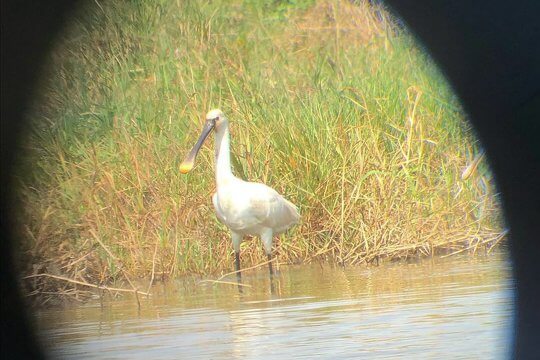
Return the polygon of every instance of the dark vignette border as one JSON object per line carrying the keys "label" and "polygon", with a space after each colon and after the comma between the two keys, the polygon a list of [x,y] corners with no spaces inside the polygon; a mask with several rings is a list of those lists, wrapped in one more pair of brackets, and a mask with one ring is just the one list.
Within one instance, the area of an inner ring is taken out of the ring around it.
{"label": "dark vignette border", "polygon": [[[512,358],[540,359],[540,19],[540,2],[533,0],[512,2],[499,0],[493,1],[387,0],[387,4],[398,14],[424,45],[446,75],[463,104],[484,147],[502,197],[504,215],[510,230],[510,246],[517,291]],[[35,91],[45,56],[69,15],[80,1],[58,0],[54,1],[4,0],[1,4],[1,186],[0,294],[1,306],[1,353],[16,358],[43,358],[28,322],[27,315],[18,288],[12,259],[13,219],[11,210],[14,206],[10,191],[10,173],[16,157],[16,146],[25,128],[23,115]]]}

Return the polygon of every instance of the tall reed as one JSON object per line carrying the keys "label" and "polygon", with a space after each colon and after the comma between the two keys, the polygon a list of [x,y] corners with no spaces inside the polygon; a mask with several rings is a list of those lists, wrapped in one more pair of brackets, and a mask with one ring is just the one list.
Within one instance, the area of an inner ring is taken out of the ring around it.
{"label": "tall reed", "polygon": [[[214,106],[223,109],[231,121],[234,172],[242,178],[269,184],[299,206],[303,222],[275,245],[280,263],[308,262],[321,259],[351,264],[459,251],[497,242],[500,238],[500,216],[489,172],[484,163],[465,182],[459,177],[478,149],[459,103],[434,65],[406,30],[398,26],[384,8],[361,1],[353,3],[341,0],[301,1],[159,1],[98,3],[83,8],[55,49],[42,96],[31,115],[33,126],[27,144],[27,154],[18,173],[21,222],[21,246],[26,274],[49,273],[102,284],[129,277],[174,277],[188,273],[207,274],[230,269],[233,259],[228,230],[214,217],[210,198],[214,190],[213,151],[203,148],[196,168],[187,176],[179,175],[178,164],[196,139],[205,113]],[[243,258],[247,265],[263,260],[260,241],[243,242]],[[65,288],[44,278],[26,281],[29,291]]]}

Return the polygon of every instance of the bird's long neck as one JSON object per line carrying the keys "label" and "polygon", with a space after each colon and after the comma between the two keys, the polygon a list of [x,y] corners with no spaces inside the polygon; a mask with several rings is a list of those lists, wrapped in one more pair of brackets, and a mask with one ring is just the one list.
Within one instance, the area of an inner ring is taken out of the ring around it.
{"label": "bird's long neck", "polygon": [[230,155],[230,138],[228,124],[226,123],[220,126],[216,131],[215,144],[216,168],[216,183],[219,188],[219,184],[223,184],[229,181],[234,177],[231,170]]}

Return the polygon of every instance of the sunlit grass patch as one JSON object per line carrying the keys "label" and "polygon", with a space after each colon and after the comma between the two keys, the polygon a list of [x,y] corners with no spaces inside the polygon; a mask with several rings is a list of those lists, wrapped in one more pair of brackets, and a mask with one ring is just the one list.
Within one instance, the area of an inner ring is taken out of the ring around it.
{"label": "sunlit grass patch", "polygon": [[[303,222],[277,242],[276,249],[280,263],[304,262],[322,259],[352,264],[469,250],[492,245],[500,239],[500,222],[494,187],[484,163],[465,181],[460,176],[478,150],[458,102],[437,70],[406,31],[397,27],[385,9],[365,2],[327,1],[283,2],[247,1],[155,1],[92,5],[83,9],[53,53],[43,97],[31,115],[34,126],[27,142],[28,155],[19,173],[23,246],[27,274],[45,272],[100,283],[153,276],[168,278],[190,273],[207,274],[231,268],[233,257],[228,230],[216,220],[210,200],[214,189],[213,150],[203,148],[196,167],[187,177],[178,173],[179,162],[194,142],[207,111],[218,106],[228,115],[231,125],[234,173],[242,178],[269,184],[299,206]],[[242,244],[246,265],[262,261],[264,255],[259,240]],[[56,289],[72,285],[33,280],[27,283],[31,289]]]}

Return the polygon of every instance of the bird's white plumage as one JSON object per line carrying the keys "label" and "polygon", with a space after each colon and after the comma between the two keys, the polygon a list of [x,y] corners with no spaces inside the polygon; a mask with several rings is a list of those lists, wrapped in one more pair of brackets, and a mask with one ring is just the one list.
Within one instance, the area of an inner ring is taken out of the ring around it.
{"label": "bird's white plumage", "polygon": [[215,124],[216,134],[216,184],[217,190],[212,199],[218,219],[231,230],[235,251],[239,251],[239,246],[243,235],[257,235],[261,237],[267,254],[271,254],[272,240],[273,236],[284,232],[299,222],[300,216],[296,207],[273,189],[264,184],[244,181],[234,176],[231,171],[230,164],[230,147],[228,121],[220,110],[212,110],[206,116],[207,120],[217,119]]}
{"label": "bird's white plumage", "polygon": [[213,195],[213,202],[218,219],[233,231],[245,235],[260,235],[265,228],[271,229],[274,235],[280,234],[299,222],[300,216],[296,207],[271,188],[263,184],[243,181],[239,179],[235,179],[226,185],[219,187],[217,192]]}

